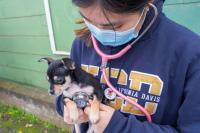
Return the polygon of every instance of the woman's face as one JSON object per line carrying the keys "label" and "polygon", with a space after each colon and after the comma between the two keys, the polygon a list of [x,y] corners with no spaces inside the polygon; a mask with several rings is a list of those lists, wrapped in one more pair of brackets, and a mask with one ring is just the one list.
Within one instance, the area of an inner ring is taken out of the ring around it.
{"label": "woman's face", "polygon": [[[95,5],[85,8],[78,8],[80,9],[80,13],[82,17],[97,27],[101,29],[104,29],[113,30],[113,26],[115,30],[116,31],[125,31],[133,27],[137,24],[140,17],[142,13],[138,11],[139,12],[131,13],[114,13],[106,11],[104,14],[103,10],[97,5]],[[139,32],[140,27],[141,28],[144,18],[145,17],[142,17],[139,24],[137,25],[136,30]],[[146,12],[145,11],[143,16],[145,16]]]}

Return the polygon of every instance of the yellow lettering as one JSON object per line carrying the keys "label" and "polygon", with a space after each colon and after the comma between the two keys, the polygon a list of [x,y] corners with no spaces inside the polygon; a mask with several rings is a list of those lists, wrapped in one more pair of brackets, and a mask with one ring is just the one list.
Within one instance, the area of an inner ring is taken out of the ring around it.
{"label": "yellow lettering", "polygon": [[129,79],[130,81],[131,79],[130,88],[137,91],[140,91],[142,83],[145,83],[150,85],[149,93],[155,95],[160,96],[162,91],[163,83],[162,81],[158,76],[144,73],[133,71],[131,71]]}

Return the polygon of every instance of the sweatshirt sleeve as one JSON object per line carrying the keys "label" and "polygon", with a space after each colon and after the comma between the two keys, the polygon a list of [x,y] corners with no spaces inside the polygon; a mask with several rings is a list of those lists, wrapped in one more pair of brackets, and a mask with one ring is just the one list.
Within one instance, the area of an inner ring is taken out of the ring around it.
{"label": "sweatshirt sleeve", "polygon": [[63,117],[64,107],[64,105],[62,101],[62,95],[60,95],[56,97],[56,101],[55,102],[56,106],[56,110],[58,114],[62,117]]}
{"label": "sweatshirt sleeve", "polygon": [[134,115],[129,115],[128,117],[124,116],[121,112],[117,110],[113,115],[110,122],[104,132],[105,133],[178,133],[178,131],[174,128],[167,125],[157,125],[153,123],[143,122],[138,121]]}
{"label": "sweatshirt sleeve", "polygon": [[162,125],[146,122],[142,122],[136,119],[137,118],[133,115],[125,116],[119,111],[115,111],[114,115],[112,117],[110,122],[104,132],[105,133],[118,133],[116,132],[125,133],[199,133],[200,131],[200,97],[199,99],[200,93],[200,84],[199,86],[200,78],[200,54],[199,54],[194,58],[192,60],[188,66],[188,70],[186,76],[183,95],[183,100],[181,105],[178,111],[178,117],[177,122],[175,126],[169,125]]}

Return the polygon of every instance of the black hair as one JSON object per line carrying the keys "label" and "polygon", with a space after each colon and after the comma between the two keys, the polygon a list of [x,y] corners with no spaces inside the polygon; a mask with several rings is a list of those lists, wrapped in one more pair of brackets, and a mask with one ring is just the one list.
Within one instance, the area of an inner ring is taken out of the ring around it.
{"label": "black hair", "polygon": [[144,8],[149,1],[150,0],[72,0],[72,1],[76,6],[81,7],[86,7],[96,4],[100,5],[101,8],[105,10],[117,13],[126,13],[135,12],[143,8]]}

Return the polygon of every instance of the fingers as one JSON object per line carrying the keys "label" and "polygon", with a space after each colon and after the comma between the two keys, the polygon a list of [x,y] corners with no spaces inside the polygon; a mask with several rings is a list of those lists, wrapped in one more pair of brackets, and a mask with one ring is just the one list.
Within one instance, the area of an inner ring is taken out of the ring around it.
{"label": "fingers", "polygon": [[[91,107],[94,103],[92,100],[89,100],[90,106],[87,106],[84,110],[84,112],[88,115],[90,111]],[[110,107],[101,103],[100,102],[100,106],[99,106],[101,111],[106,111],[109,107],[110,109]]]}
{"label": "fingers", "polygon": [[69,108],[65,106],[64,107],[64,114],[63,119],[64,117],[64,122],[68,123],[66,124],[71,124],[78,123],[76,124],[81,123],[88,122],[88,117],[84,112],[82,109],[78,109],[78,119],[75,123],[72,117],[71,119]]}
{"label": "fingers", "polygon": [[93,102],[91,105],[90,113],[89,114],[89,118],[92,124],[94,124],[98,122],[100,118],[100,102],[97,98],[96,95],[94,95]]}
{"label": "fingers", "polygon": [[88,108],[87,106],[84,110],[84,113],[87,115],[89,115],[90,109],[89,105]]}
{"label": "fingers", "polygon": [[84,112],[81,108],[80,111],[78,123],[84,123],[89,121],[88,115],[84,113]]}
{"label": "fingers", "polygon": [[[89,102],[90,103],[89,106],[88,106],[84,110],[76,108],[76,110],[74,109],[70,111],[71,108],[74,107],[72,106],[70,107],[68,106],[72,101],[71,102],[70,101],[67,101],[67,104],[66,104],[67,106],[64,106],[64,121],[69,124],[74,124],[74,122],[76,123],[83,123],[83,122],[87,122],[88,121],[88,116],[92,116],[92,117],[90,117],[90,120],[93,120],[95,124],[99,119],[100,112],[103,114],[105,113],[114,112],[114,109],[108,106],[98,102],[98,104],[97,104],[97,101],[94,100],[92,101],[92,100],[89,100]],[[77,121],[74,121],[74,118],[72,116],[78,116],[76,117],[77,119],[75,119],[75,120],[77,120]],[[96,111],[96,108],[100,109],[100,112],[99,111]],[[76,112],[77,109],[77,115],[73,115],[76,114],[76,113],[73,113]],[[94,116],[98,116],[98,117],[93,118]],[[99,114],[99,115],[93,115],[96,114],[96,113]],[[98,105],[98,107],[95,106]],[[93,111],[92,111],[92,108],[93,108]],[[94,112],[93,114],[92,112]],[[95,113],[94,110],[95,110]],[[72,112],[70,113],[70,112]],[[98,112],[99,112],[99,113]]]}
{"label": "fingers", "polygon": [[101,102],[100,106],[100,110],[105,111],[111,109],[111,107],[103,104]]}
{"label": "fingers", "polygon": [[93,103],[93,101],[91,100],[89,100],[89,104],[86,108],[85,106],[84,113],[88,115],[89,115],[90,110],[91,106]]}
{"label": "fingers", "polygon": [[63,113],[64,117],[63,115],[64,119],[64,123],[65,122],[69,124],[73,124],[70,122],[69,116],[69,112],[67,107],[65,105],[64,108],[64,115]]}
{"label": "fingers", "polygon": [[[100,104],[100,110],[103,111],[114,109],[112,107],[105,105],[101,103]],[[89,100],[90,105],[93,105],[94,103],[94,101],[90,100]],[[87,111],[89,110],[85,110]],[[86,112],[86,113],[87,113],[88,112]]]}

